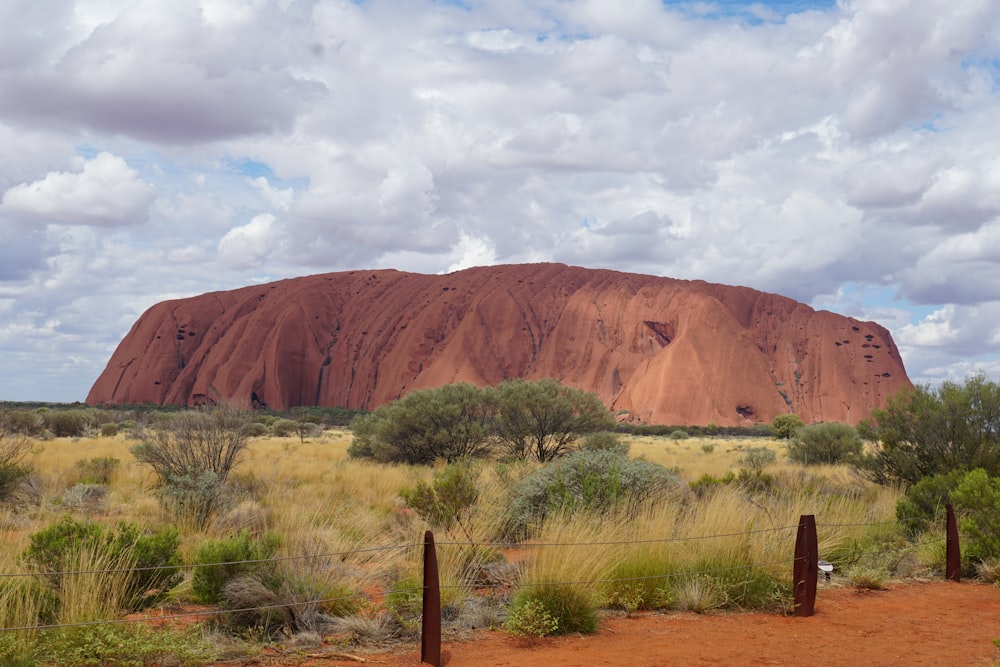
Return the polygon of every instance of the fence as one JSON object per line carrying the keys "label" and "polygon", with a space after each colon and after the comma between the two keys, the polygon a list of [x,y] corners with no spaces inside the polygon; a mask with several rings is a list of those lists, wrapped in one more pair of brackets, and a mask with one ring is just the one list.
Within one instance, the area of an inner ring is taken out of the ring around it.
{"label": "fence", "polygon": [[[276,562],[303,559],[333,559],[360,553],[422,547],[422,582],[420,588],[398,589],[395,593],[421,593],[421,658],[424,663],[441,667],[442,617],[441,588],[437,555],[437,546],[475,546],[470,543],[452,542],[436,543],[432,531],[426,531],[422,544],[400,544],[360,550],[222,563],[192,564],[189,568]],[[820,565],[815,515],[801,515],[798,525],[744,533],[641,541],[600,543],[616,545],[718,538],[748,535],[752,533],[796,529],[795,552],[790,560],[744,566],[738,569],[790,564],[793,571],[793,616],[804,617],[814,615]],[[31,631],[92,625],[103,625],[207,617],[218,615],[287,609],[291,607],[325,604],[356,599],[371,599],[377,594],[358,594],[349,596],[231,609],[210,610],[145,617],[62,624],[3,627],[0,631]],[[956,517],[951,503],[946,505],[946,579],[959,583],[961,576],[960,548]],[[53,573],[63,575],[102,574],[116,572],[133,572],[162,568],[153,567],[125,570],[100,570]],[[631,579],[546,582],[547,585],[590,585]],[[658,575],[646,578],[664,579],[675,576],[712,573],[708,571]],[[597,544],[536,544],[532,547],[588,546]],[[0,579],[37,576],[29,573],[0,574]]]}

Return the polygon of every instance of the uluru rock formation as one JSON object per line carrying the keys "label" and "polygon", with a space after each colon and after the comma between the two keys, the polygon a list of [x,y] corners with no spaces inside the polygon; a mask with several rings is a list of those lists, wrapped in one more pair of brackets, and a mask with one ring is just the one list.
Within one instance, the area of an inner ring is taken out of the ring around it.
{"label": "uluru rock formation", "polygon": [[143,314],[120,344],[86,398],[89,404],[156,404],[193,405],[234,400],[283,409],[307,404],[370,410],[414,390],[463,381],[485,386],[513,378],[551,378],[597,393],[621,419],[659,424],[726,425],[767,422],[780,413],[795,412],[807,422],[832,421],[859,422],[897,390],[910,385],[897,349],[888,331],[879,325],[813,309],[788,298],[747,288],[553,264],[478,267],[445,275],[424,275],[384,269],[322,274],[159,303]]}

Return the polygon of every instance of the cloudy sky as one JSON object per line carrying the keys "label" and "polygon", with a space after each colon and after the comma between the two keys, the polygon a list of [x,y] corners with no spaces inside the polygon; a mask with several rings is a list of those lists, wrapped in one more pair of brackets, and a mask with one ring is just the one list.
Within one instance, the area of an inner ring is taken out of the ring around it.
{"label": "cloudy sky", "polygon": [[0,5],[0,400],[82,401],[120,339],[143,311],[158,301],[300,275],[367,267],[438,273],[477,265],[545,261],[750,286],[847,315],[878,321],[892,331],[913,381],[930,384],[980,371],[1000,380],[1000,4],[995,0],[799,0],[690,2],[675,0],[190,0],[1,0]]}

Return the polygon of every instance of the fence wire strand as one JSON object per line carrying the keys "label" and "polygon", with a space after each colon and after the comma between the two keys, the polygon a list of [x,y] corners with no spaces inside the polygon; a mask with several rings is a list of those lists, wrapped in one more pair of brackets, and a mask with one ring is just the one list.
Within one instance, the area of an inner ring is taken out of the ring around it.
{"label": "fence wire strand", "polygon": [[132,568],[115,568],[91,570],[29,572],[15,573],[0,573],[0,578],[18,578],[42,576],[46,577],[143,572],[167,570],[194,570],[199,568],[249,564],[258,564],[340,557],[356,554],[379,552],[423,547],[423,543],[412,543],[408,544],[395,545],[347,551],[304,555],[275,557],[263,559],[182,564],[173,565],[148,566]]}
{"label": "fence wire strand", "polygon": [[576,542],[531,542],[519,543],[487,542],[481,543],[450,541],[435,541],[436,546],[484,547],[495,548],[527,549],[539,547],[607,546],[682,542],[735,537],[797,529],[799,525],[730,533],[698,536],[663,538],[639,540]]}
{"label": "fence wire strand", "polygon": [[[233,609],[206,609],[189,612],[72,623],[28,625],[0,628],[0,632],[40,631],[79,627],[168,621],[285,609],[365,599],[370,600],[388,595],[423,592],[426,587],[421,586],[303,601],[297,601]],[[35,573],[0,573],[0,578],[102,574],[164,570],[191,570],[201,567],[271,563],[328,558],[342,558],[351,555],[417,548],[425,546],[424,541],[363,549],[316,554],[216,563],[199,563],[183,565]],[[511,543],[491,542],[481,543],[450,541],[435,542],[436,546],[511,548],[525,549],[547,547],[605,546],[680,542],[735,537],[799,529],[798,525],[712,535],[639,540],[579,542],[573,543]],[[798,559],[792,558],[763,563],[742,565],[730,567],[629,577],[620,577],[577,581],[533,582],[532,586],[556,586],[591,585],[689,577],[735,571],[767,568],[794,563]],[[439,586],[440,590],[454,590],[510,588],[509,583],[481,584],[459,584]],[[827,528],[866,527],[894,524],[904,520],[879,522],[843,524],[818,524]],[[917,543],[908,543],[905,548],[914,548],[945,541],[946,536]],[[889,552],[894,549],[858,550],[857,554]]]}

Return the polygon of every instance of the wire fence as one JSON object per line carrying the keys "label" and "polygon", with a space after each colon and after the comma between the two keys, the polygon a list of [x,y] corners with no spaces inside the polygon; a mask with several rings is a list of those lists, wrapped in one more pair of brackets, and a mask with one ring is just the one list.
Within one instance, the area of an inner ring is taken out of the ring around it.
{"label": "wire fence", "polygon": [[[717,575],[729,572],[792,566],[795,570],[793,577],[797,609],[805,605],[811,614],[815,600],[816,574],[818,570],[816,529],[870,528],[903,523],[907,520],[843,524],[816,524],[813,516],[803,516],[796,525],[705,535],[609,541],[555,542],[507,542],[435,541],[429,530],[423,541],[370,547],[358,549],[256,559],[125,568],[87,569],[56,571],[0,573],[0,580],[37,577],[49,578],[88,575],[130,574],[161,570],[176,572],[212,567],[264,565],[309,560],[342,561],[350,557],[423,548],[424,576],[423,585],[388,589],[383,591],[301,600],[284,600],[279,603],[228,608],[210,608],[172,613],[142,614],[121,618],[69,623],[34,624],[0,627],[0,632],[35,632],[78,627],[203,619],[236,614],[245,614],[360,601],[376,601],[387,595],[424,595],[422,645],[430,647],[430,663],[435,665],[433,643],[440,651],[440,590],[470,590],[509,589],[519,582],[485,582],[439,585],[436,548],[476,548],[529,550],[608,546],[625,548],[638,545],[663,544],[750,537],[764,534],[797,531],[795,553],[793,557],[724,567],[668,571],[657,574],[530,582],[532,586],[594,586]],[[946,536],[906,545],[910,550],[942,542],[948,542],[948,578],[957,580],[957,565],[951,561],[958,553],[958,538],[951,507]],[[877,546],[850,552],[845,560],[900,551],[898,547]],[[437,597],[437,608],[427,606],[427,597]],[[800,600],[800,588],[813,599]]]}

